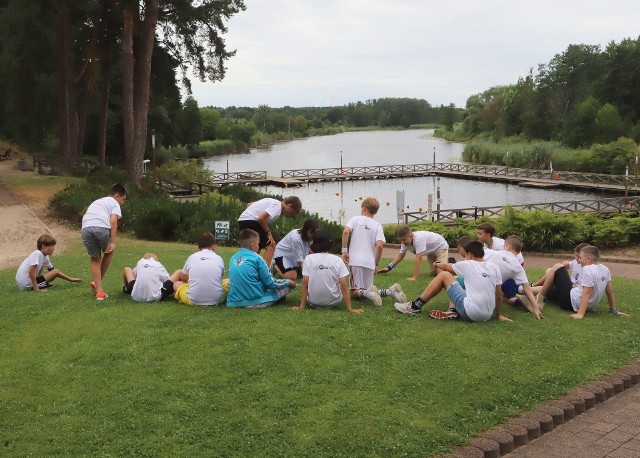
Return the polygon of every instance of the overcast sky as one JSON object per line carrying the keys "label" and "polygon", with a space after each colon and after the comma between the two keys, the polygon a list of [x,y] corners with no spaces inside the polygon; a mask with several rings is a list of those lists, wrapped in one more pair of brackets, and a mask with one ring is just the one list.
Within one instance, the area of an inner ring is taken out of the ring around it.
{"label": "overcast sky", "polygon": [[609,42],[640,36],[640,0],[483,0],[434,1],[428,0],[245,0],[246,9],[230,19],[226,36],[227,49],[237,49],[237,54],[227,62],[226,79],[215,83],[193,80],[193,94],[200,106],[257,106],[264,103],[272,107],[293,106],[333,106],[382,97],[407,97],[424,99],[433,105],[453,103],[463,108],[468,97],[494,86],[516,83],[517,79],[566,50],[568,44],[599,44],[604,49]]}

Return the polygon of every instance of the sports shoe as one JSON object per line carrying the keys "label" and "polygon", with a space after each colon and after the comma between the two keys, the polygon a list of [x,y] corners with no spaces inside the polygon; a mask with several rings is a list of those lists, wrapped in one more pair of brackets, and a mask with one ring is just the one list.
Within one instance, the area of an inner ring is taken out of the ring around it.
{"label": "sports shoe", "polygon": [[454,311],[453,311],[430,310],[428,314],[430,318],[442,320],[449,320],[458,318],[458,313]]}
{"label": "sports shoe", "polygon": [[395,301],[399,303],[403,303],[407,302],[407,298],[405,293],[403,292],[400,284],[396,283],[391,286],[387,289],[391,292],[391,295]]}
{"label": "sports shoe", "polygon": [[544,307],[544,297],[540,294],[542,293],[538,293],[535,297],[539,310],[542,310]]}
{"label": "sports shoe", "polygon": [[96,300],[103,300],[109,297],[104,291],[103,291],[96,294]]}
{"label": "sports shoe", "polygon": [[402,303],[395,303],[394,306],[397,311],[401,313],[413,315],[419,314],[421,313],[421,309],[413,309],[411,306],[411,302],[406,302]]}
{"label": "sports shoe", "polygon": [[378,306],[382,306],[382,299],[380,295],[376,286],[375,285],[371,285],[365,290],[364,297],[372,301],[374,305]]}

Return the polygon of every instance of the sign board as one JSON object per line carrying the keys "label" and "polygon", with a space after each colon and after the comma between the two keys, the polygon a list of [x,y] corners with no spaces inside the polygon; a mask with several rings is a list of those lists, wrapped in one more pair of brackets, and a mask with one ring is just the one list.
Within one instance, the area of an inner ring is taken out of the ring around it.
{"label": "sign board", "polygon": [[228,240],[230,233],[230,221],[215,221],[215,225],[214,234],[216,240]]}

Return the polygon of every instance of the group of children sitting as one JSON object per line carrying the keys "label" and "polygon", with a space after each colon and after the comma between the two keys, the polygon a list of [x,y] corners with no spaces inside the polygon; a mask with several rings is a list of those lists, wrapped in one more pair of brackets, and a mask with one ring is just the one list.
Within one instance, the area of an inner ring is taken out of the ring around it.
{"label": "group of children sitting", "polygon": [[[352,307],[352,299],[365,299],[380,307],[384,297],[392,297],[397,311],[407,314],[419,314],[426,303],[444,289],[450,298],[448,310],[430,310],[429,317],[437,319],[459,319],[471,322],[484,322],[494,316],[500,320],[511,321],[502,312],[502,300],[525,308],[541,320],[546,298],[555,301],[563,308],[574,311],[573,318],[582,318],[587,311],[593,310],[606,293],[611,312],[620,316],[627,316],[616,308],[609,269],[598,263],[599,249],[585,244],[577,245],[574,261],[553,265],[536,284],[530,284],[523,267],[522,240],[513,234],[504,240],[494,236],[495,230],[490,223],[482,223],[477,228],[476,241],[467,236],[458,240],[457,247],[464,260],[457,262],[448,256],[449,246],[441,235],[427,231],[413,231],[407,226],[399,228],[397,235],[401,242],[400,253],[384,268],[378,269],[385,239],[382,227],[374,218],[380,203],[374,198],[363,199],[360,215],[352,217],[347,223],[342,234],[341,258],[330,253],[333,243],[328,233],[320,229],[317,221],[309,218],[300,229],[294,229],[276,244],[268,225],[281,215],[295,215],[301,212],[301,201],[293,195],[282,201],[266,198],[250,204],[238,220],[240,250],[229,259],[229,279],[223,279],[225,268],[224,260],[215,253],[215,237],[210,233],[202,234],[198,241],[198,251],[187,258],[183,267],[170,275],[154,253],[146,253],[134,268],[124,267],[123,291],[139,302],[157,301],[173,295],[181,303],[202,306],[226,303],[228,307],[262,308],[282,300],[296,285],[296,279],[302,278],[300,304],[291,308],[298,311],[307,307],[336,307],[344,301],[349,312],[362,313],[362,309]],[[92,203],[83,218],[82,239],[91,259],[92,287],[98,301],[108,298],[101,283],[113,256],[117,234],[117,224],[127,192],[119,183],[110,189],[109,195]],[[49,234],[38,238],[37,248],[21,265],[16,275],[16,283],[23,290],[46,291],[56,277],[75,282],[83,281],[55,269],[49,259],[57,243]],[[398,282],[382,290],[374,285],[374,275],[387,273],[403,260],[408,250],[415,254],[415,265],[409,281],[417,281],[425,255],[433,279],[418,298],[410,303]]]}

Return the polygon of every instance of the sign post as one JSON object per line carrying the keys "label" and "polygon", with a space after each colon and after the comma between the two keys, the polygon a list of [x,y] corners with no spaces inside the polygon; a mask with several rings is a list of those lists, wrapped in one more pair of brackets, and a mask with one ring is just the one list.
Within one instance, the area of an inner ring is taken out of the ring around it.
{"label": "sign post", "polygon": [[228,240],[230,233],[230,221],[215,221],[214,235],[216,240]]}

